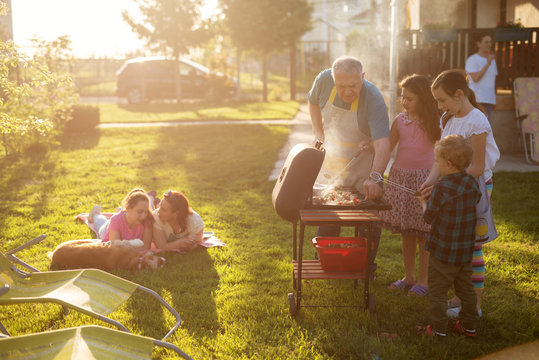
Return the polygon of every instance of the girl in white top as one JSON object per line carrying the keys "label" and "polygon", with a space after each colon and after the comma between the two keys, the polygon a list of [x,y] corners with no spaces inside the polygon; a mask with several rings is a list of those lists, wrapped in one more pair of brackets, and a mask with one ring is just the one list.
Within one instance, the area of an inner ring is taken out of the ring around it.
{"label": "girl in white top", "polygon": [[[431,89],[434,97],[437,101],[439,109],[445,112],[441,119],[442,139],[447,135],[456,134],[470,140],[473,150],[472,161],[466,172],[482,181],[487,182],[487,186],[492,183],[492,170],[500,156],[500,153],[494,139],[490,125],[485,115],[479,110],[479,106],[476,101],[474,92],[468,86],[464,74],[458,70],[448,70],[439,74],[432,84]],[[476,289],[478,313],[481,317],[481,297],[484,284],[484,261],[481,243],[476,241],[476,246],[474,250],[472,265],[472,280]],[[420,189],[423,198],[430,196],[433,186],[441,175],[435,163],[429,176]],[[457,297],[449,301],[449,306],[458,306],[460,302]],[[458,308],[448,310],[448,316],[458,315]]]}
{"label": "girl in white top", "polygon": [[204,223],[200,216],[192,210],[187,199],[183,193],[169,190],[163,196],[158,208],[153,211],[154,222],[153,227],[153,240],[156,247],[163,250],[176,250],[182,252],[186,252],[200,245],[203,240],[203,235]]}

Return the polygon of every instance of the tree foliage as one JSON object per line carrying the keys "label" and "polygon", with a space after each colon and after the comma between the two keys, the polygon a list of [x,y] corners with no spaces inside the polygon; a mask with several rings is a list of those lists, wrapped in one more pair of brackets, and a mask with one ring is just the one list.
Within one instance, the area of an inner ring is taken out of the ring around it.
{"label": "tree foliage", "polygon": [[264,88],[264,99],[267,99],[267,73],[265,61],[268,55],[273,52],[283,51],[283,49],[292,48],[302,35],[311,28],[310,18],[312,9],[307,0],[220,0],[225,16],[226,23],[233,41],[240,49],[254,51],[262,55]]}
{"label": "tree foliage", "polygon": [[202,4],[202,0],[134,0],[139,7],[142,18],[139,22],[125,10],[122,14],[123,18],[131,27],[134,32],[142,39],[146,40],[149,48],[151,49],[170,54],[176,58],[187,52],[193,47],[197,46],[209,39],[210,35],[209,24],[200,20],[200,9]]}
{"label": "tree foliage", "polygon": [[2,145],[6,154],[15,154],[19,153],[30,145],[35,143],[48,144],[54,141],[56,135],[63,131],[63,126],[70,116],[71,109],[78,99],[71,75],[66,70],[62,70],[62,62],[70,51],[70,42],[66,37],[62,37],[57,40],[50,42],[35,40],[34,43],[37,47],[36,53],[31,57],[19,51],[12,41],[0,41],[0,132]]}
{"label": "tree foliage", "polygon": [[226,17],[226,23],[233,40],[237,46],[245,50],[252,50],[269,53],[275,51],[280,51],[294,43],[306,32],[311,28],[310,19],[312,9],[306,0],[220,0]]}

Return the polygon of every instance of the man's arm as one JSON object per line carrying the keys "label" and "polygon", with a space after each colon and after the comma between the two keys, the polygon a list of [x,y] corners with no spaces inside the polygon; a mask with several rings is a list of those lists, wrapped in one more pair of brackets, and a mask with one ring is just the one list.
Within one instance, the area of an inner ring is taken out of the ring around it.
{"label": "man's arm", "polygon": [[[374,172],[379,173],[382,177],[384,173],[390,158],[390,143],[389,138],[381,138],[373,142],[374,148],[374,157],[373,164],[371,169],[371,173]],[[364,183],[363,186],[366,199],[378,199],[382,197],[383,193],[382,188],[378,184],[378,183],[369,178],[367,178]]]}
{"label": "man's arm", "polygon": [[320,106],[318,104],[314,104],[310,102],[309,103],[309,111],[312,123],[312,128],[315,139],[320,140],[318,141],[324,142],[325,136],[324,138],[324,133],[322,119],[322,115]]}

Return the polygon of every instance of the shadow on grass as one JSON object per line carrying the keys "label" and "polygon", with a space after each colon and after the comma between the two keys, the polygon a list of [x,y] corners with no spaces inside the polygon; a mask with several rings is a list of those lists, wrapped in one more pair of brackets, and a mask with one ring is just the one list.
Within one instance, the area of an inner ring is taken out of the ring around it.
{"label": "shadow on grass", "polygon": [[[204,248],[199,248],[186,255],[174,253],[160,253],[166,260],[165,266],[153,272],[145,271],[136,273],[124,272],[117,272],[121,276],[157,292],[179,313],[182,320],[180,328],[186,330],[196,338],[218,328],[217,312],[213,296],[219,281],[218,275],[213,266],[213,261]],[[133,296],[127,304],[129,314],[140,327],[140,334],[161,339],[173,326],[171,314],[159,304],[152,296],[139,294]]]}
{"label": "shadow on grass", "polygon": [[[263,309],[268,305],[257,300],[258,284],[267,282],[264,275],[269,271],[273,274],[281,272],[277,263],[266,265],[264,257],[260,258],[260,251],[264,251],[264,242],[249,240],[248,231],[258,229],[257,237],[265,231],[259,228],[268,211],[272,213],[268,176],[278,153],[274,148],[259,147],[255,140],[264,137],[274,137],[277,145],[283,143],[287,134],[282,131],[282,137],[273,135],[268,127],[260,125],[218,125],[214,126],[184,126],[162,129],[158,135],[155,148],[147,154],[157,169],[165,167],[173,173],[172,177],[159,176],[160,170],[145,183],[160,196],[168,189],[182,190],[187,196],[194,210],[202,216],[206,230],[215,231],[216,236],[227,243],[227,248],[200,249],[184,255],[167,254],[167,266],[149,283],[154,290],[171,294],[175,308],[180,312],[184,321],[182,327],[196,338],[213,338],[230,331],[226,329],[246,323],[253,324],[255,336],[261,321],[270,321]],[[217,317],[217,305],[224,316],[224,320]],[[141,165],[140,178],[146,178],[147,174]],[[234,300],[238,295],[242,300],[237,305]],[[252,309],[262,309],[257,315]],[[132,310],[145,312],[141,308]],[[262,164],[259,159],[267,159]],[[284,293],[276,290],[280,296]]]}
{"label": "shadow on grass", "polygon": [[82,149],[91,149],[98,145],[101,136],[101,132],[99,128],[95,128],[87,131],[81,132],[63,133],[59,138],[61,147],[64,152]]}
{"label": "shadow on grass", "polygon": [[[536,216],[539,212],[539,198],[536,191],[539,187],[539,172],[525,173],[501,172],[495,174],[493,178],[494,182],[491,201],[495,222],[498,229],[502,225],[507,225],[510,230],[517,230],[526,234],[529,238],[530,243],[535,243],[539,240],[538,236],[539,232],[539,223]],[[505,240],[499,238],[495,241]],[[510,232],[507,236],[511,236]]]}
{"label": "shadow on grass", "polygon": [[[6,216],[0,216],[0,238],[4,240],[11,231],[6,224],[9,217],[18,217],[23,218],[29,229],[36,226],[36,222],[42,217],[49,200],[48,196],[54,188],[54,179],[56,176],[57,166],[56,162],[48,152],[36,154],[24,154],[17,158],[8,157],[0,159],[0,191],[3,195],[1,205],[0,212]],[[34,233],[28,230],[28,233]],[[24,241],[31,240],[29,238]]]}

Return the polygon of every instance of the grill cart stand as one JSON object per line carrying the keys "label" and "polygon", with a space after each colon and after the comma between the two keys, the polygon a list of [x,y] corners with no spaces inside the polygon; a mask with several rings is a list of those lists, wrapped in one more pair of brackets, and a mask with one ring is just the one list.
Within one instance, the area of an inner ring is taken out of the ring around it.
{"label": "grill cart stand", "polygon": [[[364,210],[330,210],[308,209],[300,209],[299,245],[297,239],[297,222],[293,222],[293,282],[296,295],[289,293],[288,297],[291,316],[295,316],[301,307],[302,285],[302,279],[353,279],[357,283],[357,279],[363,279],[364,283],[364,308],[374,312],[374,298],[369,292],[370,268],[368,261],[370,257],[372,243],[371,236],[374,225],[383,221],[375,212]],[[313,226],[318,226],[337,225],[343,227],[355,227],[355,236],[358,236],[359,226],[367,226],[367,253],[365,271],[361,272],[329,272],[323,270],[319,260],[303,260],[304,231],[306,225]],[[303,307],[316,307],[324,305],[303,305]]]}

